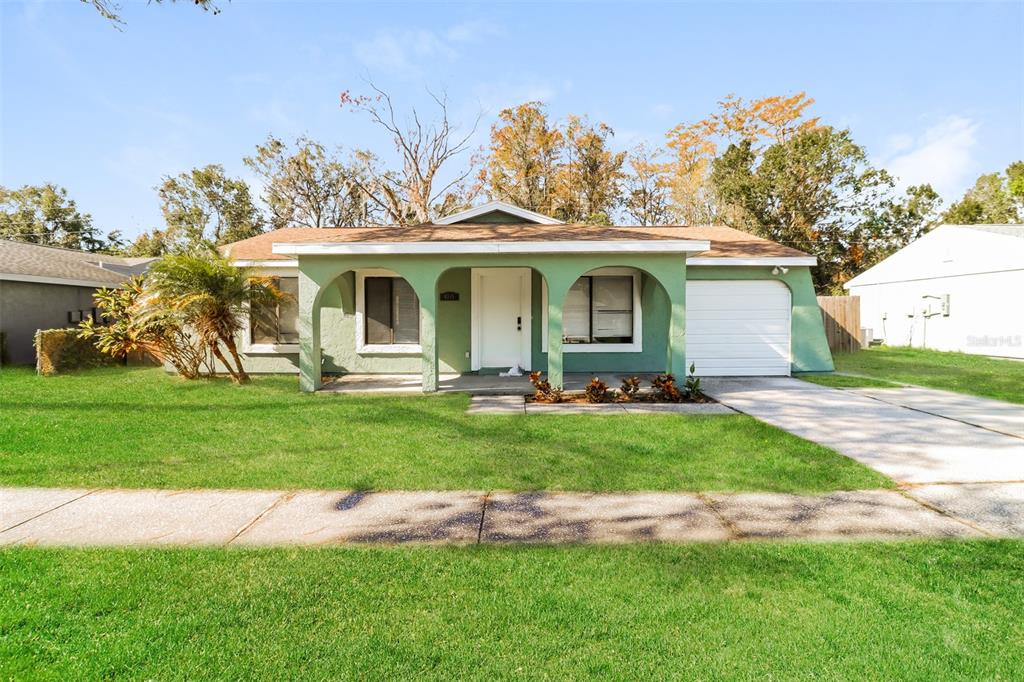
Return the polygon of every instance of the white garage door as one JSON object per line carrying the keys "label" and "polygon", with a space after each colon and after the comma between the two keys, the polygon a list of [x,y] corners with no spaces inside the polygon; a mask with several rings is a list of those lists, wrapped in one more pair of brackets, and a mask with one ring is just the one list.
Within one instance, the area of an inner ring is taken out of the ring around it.
{"label": "white garage door", "polygon": [[770,280],[744,281],[689,281],[687,285],[686,306],[686,364],[695,363],[697,376],[757,376],[790,374],[791,301],[789,288],[781,282]]}

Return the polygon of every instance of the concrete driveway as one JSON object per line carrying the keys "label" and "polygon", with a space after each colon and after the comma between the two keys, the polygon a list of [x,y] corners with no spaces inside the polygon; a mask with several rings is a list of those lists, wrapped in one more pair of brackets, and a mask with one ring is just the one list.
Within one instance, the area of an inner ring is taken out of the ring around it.
{"label": "concrete driveway", "polygon": [[1018,437],[1024,439],[1024,405],[1010,403],[934,389],[918,387],[903,387],[901,388],[877,388],[849,389],[854,393],[892,404],[955,420],[997,432]]}
{"label": "concrete driveway", "polygon": [[996,535],[1019,535],[1024,533],[1024,407],[940,391],[913,388],[837,390],[790,378],[704,379],[705,391],[724,404],[787,431],[840,452],[896,480],[908,494]]}

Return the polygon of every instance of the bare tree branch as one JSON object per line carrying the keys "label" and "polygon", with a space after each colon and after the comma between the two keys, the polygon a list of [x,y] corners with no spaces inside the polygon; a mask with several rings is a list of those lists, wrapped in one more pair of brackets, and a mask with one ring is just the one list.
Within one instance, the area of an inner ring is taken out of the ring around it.
{"label": "bare tree branch", "polygon": [[[395,224],[427,223],[436,217],[438,201],[445,204],[451,194],[462,189],[466,180],[473,173],[477,160],[471,156],[469,166],[454,179],[436,191],[435,182],[443,166],[457,156],[469,150],[471,137],[475,134],[483,113],[478,114],[471,129],[464,135],[457,135],[458,127],[452,123],[449,116],[447,96],[439,96],[428,90],[429,95],[438,108],[438,115],[433,121],[425,122],[414,107],[410,112],[411,121],[404,125],[399,123],[392,99],[387,92],[370,82],[369,86],[376,96],[353,96],[346,92],[341,94],[341,105],[363,113],[390,134],[395,148],[401,158],[401,171],[397,173],[381,169],[372,155],[364,155],[367,174],[371,180],[364,188],[371,196],[371,201],[386,211]],[[461,199],[466,202],[473,197],[466,196]]]}

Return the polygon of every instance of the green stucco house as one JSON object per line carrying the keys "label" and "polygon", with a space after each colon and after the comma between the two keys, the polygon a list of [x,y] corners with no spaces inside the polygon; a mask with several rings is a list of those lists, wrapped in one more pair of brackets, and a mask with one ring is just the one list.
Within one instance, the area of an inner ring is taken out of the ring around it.
{"label": "green stucco house", "polygon": [[280,286],[296,300],[271,310],[251,310],[241,345],[249,372],[299,373],[301,390],[317,391],[325,374],[411,374],[421,376],[424,392],[436,391],[439,374],[493,373],[514,367],[545,371],[556,386],[567,372],[621,373],[684,372],[691,362],[701,376],[789,375],[793,371],[830,371],[833,367],[810,275],[815,257],[727,227],[663,227],[571,225],[503,203],[492,202],[422,226],[328,229],[284,228],[225,246],[233,261],[279,279]]}

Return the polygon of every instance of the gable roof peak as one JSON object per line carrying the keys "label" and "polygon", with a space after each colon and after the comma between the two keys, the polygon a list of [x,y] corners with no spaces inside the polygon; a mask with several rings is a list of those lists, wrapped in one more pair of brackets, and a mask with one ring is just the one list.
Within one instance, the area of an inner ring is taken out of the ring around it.
{"label": "gable roof peak", "polygon": [[475,219],[490,213],[502,213],[520,219],[520,222],[549,225],[565,224],[561,221],[540,213],[519,207],[509,203],[495,200],[435,220],[434,225],[450,225],[465,222],[471,222]]}

